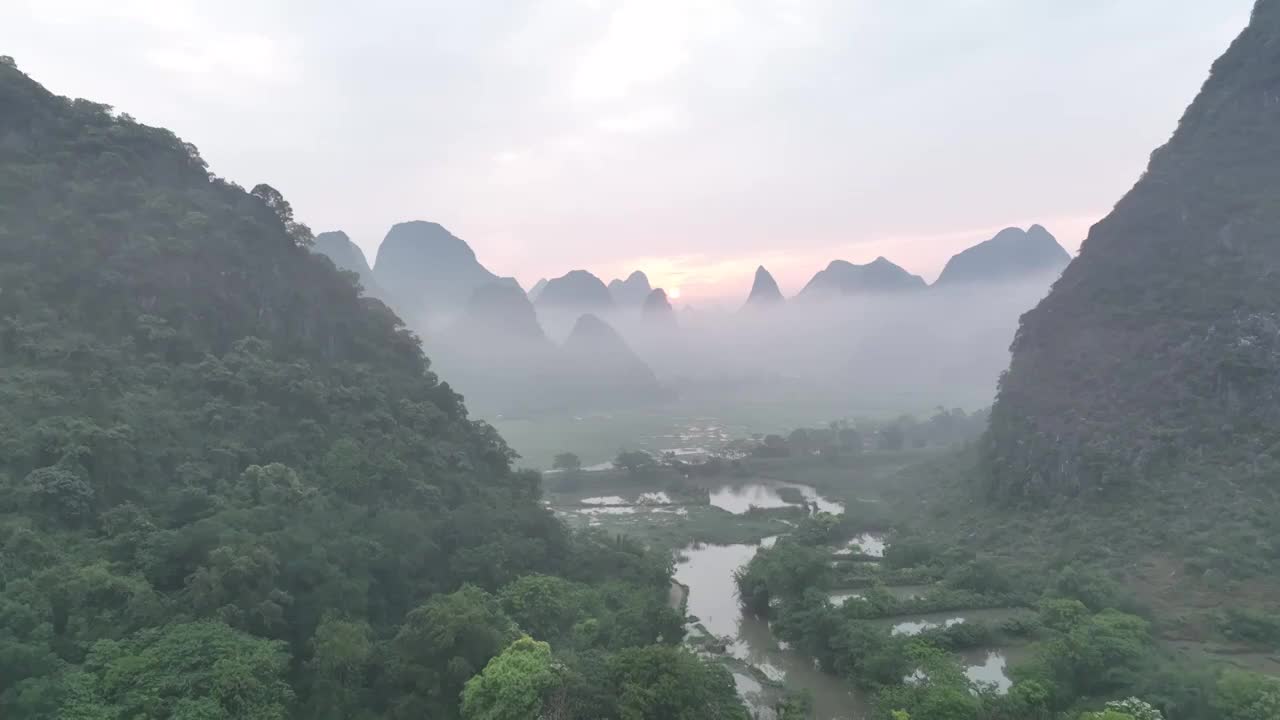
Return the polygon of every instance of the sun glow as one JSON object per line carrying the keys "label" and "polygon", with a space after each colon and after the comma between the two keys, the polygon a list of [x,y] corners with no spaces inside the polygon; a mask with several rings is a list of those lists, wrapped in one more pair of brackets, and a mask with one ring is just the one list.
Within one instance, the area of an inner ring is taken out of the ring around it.
{"label": "sun glow", "polygon": [[681,292],[679,288],[673,288],[667,292],[668,298],[675,300],[680,298]]}

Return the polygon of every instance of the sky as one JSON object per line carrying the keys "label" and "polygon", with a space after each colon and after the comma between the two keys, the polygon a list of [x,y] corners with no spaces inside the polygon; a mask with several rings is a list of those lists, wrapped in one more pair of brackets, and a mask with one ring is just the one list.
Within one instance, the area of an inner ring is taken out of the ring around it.
{"label": "sky", "polygon": [[373,263],[380,240],[394,222],[417,219],[438,221],[470,244],[486,267],[529,285],[580,267],[608,280],[642,268],[656,285],[680,289],[685,302],[743,299],[757,264],[770,269],[788,295],[834,258],[863,263],[882,255],[931,281],[951,255],[1007,226],[1041,222],[1072,252],[1142,172],[1150,151],[1166,140],[1217,58],[1246,23],[1252,0],[467,0],[218,0],[3,0],[0,4],[0,52],[55,93],[105,102],[147,124],[167,127],[198,147],[214,173],[248,187],[264,181],[279,189],[314,231],[344,229]]}

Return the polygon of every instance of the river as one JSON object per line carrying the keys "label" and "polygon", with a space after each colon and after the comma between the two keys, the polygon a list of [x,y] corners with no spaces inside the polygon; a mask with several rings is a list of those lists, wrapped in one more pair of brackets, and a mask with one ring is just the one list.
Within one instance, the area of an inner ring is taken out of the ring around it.
{"label": "river", "polygon": [[[765,621],[743,613],[738,603],[733,575],[735,570],[750,560],[760,545],[696,545],[685,548],[675,573],[675,580],[689,588],[687,599],[689,612],[712,634],[733,639],[728,648],[728,654],[755,667],[771,680],[784,683],[790,689],[809,691],[814,699],[816,720],[859,720],[865,716],[866,707],[862,699],[841,679],[818,670],[812,660],[780,647]],[[764,687],[752,677],[735,672],[739,688],[753,711],[766,718],[771,711],[771,704],[762,691]]]}
{"label": "river", "polygon": [[[683,597],[690,615],[710,634],[729,640],[724,652],[752,669],[741,666],[732,669],[737,688],[755,715],[765,720],[773,717],[772,706],[778,695],[760,676],[791,690],[807,690],[814,702],[814,720],[864,720],[868,715],[867,700],[841,678],[820,671],[812,659],[787,648],[774,637],[767,621],[744,613],[738,602],[734,572],[748,562],[759,548],[770,546],[776,537],[767,537],[754,544],[694,544],[681,549],[673,580],[685,589],[672,589],[673,605]],[[747,480],[712,488],[710,495],[711,505],[739,515],[753,507],[774,508],[791,505],[779,492],[788,488],[796,491],[807,505],[827,512],[842,513],[844,505],[821,496],[813,487],[769,480]],[[589,525],[597,525],[603,516],[625,515],[640,520],[670,516],[673,508],[655,507],[654,503],[668,502],[666,495],[652,492],[629,497],[603,495],[582,499],[579,506],[560,510],[566,516],[590,517]],[[910,634],[929,626],[974,620],[998,621],[1009,612],[996,609],[887,618],[879,622],[891,624],[895,633]],[[1006,653],[1000,649],[979,649],[962,654],[970,679],[994,684],[1002,691],[1009,687]],[[886,545],[883,535],[865,533],[849,541],[847,549],[875,559],[883,555]],[[892,587],[888,590],[902,599],[928,593],[929,585]],[[858,595],[858,591],[832,591],[833,604]]]}

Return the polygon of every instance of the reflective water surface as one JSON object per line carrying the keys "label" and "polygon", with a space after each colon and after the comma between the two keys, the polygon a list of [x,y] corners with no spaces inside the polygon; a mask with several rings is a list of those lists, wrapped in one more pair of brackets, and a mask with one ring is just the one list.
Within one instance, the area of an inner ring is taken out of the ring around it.
{"label": "reflective water surface", "polygon": [[[808,690],[814,698],[816,720],[861,720],[866,717],[866,704],[848,684],[836,677],[818,670],[812,660],[782,647],[772,633],[766,621],[744,614],[738,604],[733,574],[736,569],[751,559],[759,545],[693,545],[682,551],[684,559],[676,566],[676,581],[689,588],[688,609],[712,634],[729,638],[728,653],[757,667],[769,679],[785,683],[789,688]],[[760,696],[761,684],[752,678],[735,673],[735,679],[744,696],[754,711],[767,718],[768,705]]]}

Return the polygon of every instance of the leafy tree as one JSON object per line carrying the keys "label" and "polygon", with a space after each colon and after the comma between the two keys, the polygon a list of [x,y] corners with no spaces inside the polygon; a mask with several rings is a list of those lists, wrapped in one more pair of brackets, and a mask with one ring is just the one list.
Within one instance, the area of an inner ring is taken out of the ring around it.
{"label": "leafy tree", "polygon": [[1224,720],[1268,720],[1280,716],[1280,681],[1269,677],[1232,669],[1224,671],[1217,684],[1214,707]]}
{"label": "leafy tree", "polygon": [[617,716],[622,720],[749,720],[749,716],[737,694],[732,675],[721,666],[706,662],[680,647],[651,646],[623,650],[612,656],[606,664],[609,680],[617,705]]}
{"label": "leafy tree", "polygon": [[989,558],[979,558],[956,567],[946,574],[946,583],[955,589],[966,590],[980,594],[997,595],[1008,593],[1012,588],[1012,582],[999,563]]}
{"label": "leafy tree", "polygon": [[651,473],[657,469],[658,464],[651,454],[643,451],[621,451],[614,461],[615,466],[625,469],[632,477]]}
{"label": "leafy tree", "polygon": [[257,639],[217,622],[197,622],[146,630],[125,641],[102,640],[93,646],[85,664],[85,678],[72,681],[74,687],[61,711],[61,717],[109,718],[144,717],[207,718],[211,720],[253,717],[265,720],[285,720],[294,697],[286,679],[290,658],[285,644]]}
{"label": "leafy tree", "polygon": [[268,549],[259,545],[237,547],[221,546],[209,552],[206,561],[188,577],[184,594],[193,609],[202,616],[214,616],[231,626],[268,636],[281,634],[287,622],[286,611],[292,600],[291,596],[279,587],[281,579],[278,557]]}
{"label": "leafy tree", "polygon": [[366,623],[343,620],[331,614],[323,619],[316,629],[310,642],[311,658],[305,663],[310,687],[307,715],[318,720],[335,720],[356,716],[369,704],[366,695],[366,686],[369,673],[373,666],[375,649],[370,628]]}
{"label": "leafy tree", "polygon": [[983,696],[975,691],[955,660],[945,653],[920,646],[916,651],[914,659],[919,668],[911,682],[887,689],[876,699],[882,715],[892,718],[897,711],[911,718],[925,718],[929,720],[973,720],[981,715],[984,703]]}
{"label": "leafy tree", "polygon": [[1047,598],[1039,603],[1039,616],[1042,623],[1048,627],[1066,633],[1076,627],[1089,617],[1088,609],[1084,604],[1077,600],[1061,598]]}
{"label": "leafy tree", "polygon": [[813,702],[812,695],[807,691],[797,693],[790,692],[774,706],[774,712],[777,720],[809,720],[813,714]]}
{"label": "leafy tree", "polygon": [[1005,699],[1005,704],[1009,709],[1009,714],[1013,717],[1022,720],[1048,720],[1052,715],[1052,706],[1053,698],[1052,689],[1044,683],[1033,679],[1026,679],[1015,683],[1010,689]]}
{"label": "leafy tree", "polygon": [[266,184],[257,184],[250,193],[261,200],[276,216],[284,227],[286,233],[297,245],[305,247],[314,244],[314,236],[312,232],[307,226],[296,221],[290,204],[278,190]]}
{"label": "leafy tree", "polygon": [[568,632],[582,616],[588,593],[586,589],[564,578],[545,575],[526,575],[503,588],[498,596],[504,610],[519,626],[523,631],[536,637],[550,639],[557,638]]}
{"label": "leafy tree", "polygon": [[830,669],[862,686],[889,685],[899,682],[912,671],[912,661],[908,654],[908,644],[905,637],[892,635],[888,628],[861,621],[844,621],[829,638]]}
{"label": "leafy tree", "polygon": [[1054,578],[1052,590],[1056,596],[1078,600],[1090,610],[1096,612],[1109,608],[1121,609],[1119,605],[1120,591],[1118,586],[1114,581],[1095,570],[1088,570],[1072,565],[1063,570]]}
{"label": "leafy tree", "polygon": [[63,465],[38,468],[30,472],[22,483],[32,505],[58,518],[65,523],[75,524],[88,518],[92,511],[95,495],[92,485],[81,473]]}
{"label": "leafy tree", "polygon": [[942,549],[927,541],[917,537],[906,536],[898,538],[885,549],[882,562],[889,568],[906,568],[926,565],[941,561]]}
{"label": "leafy tree", "polygon": [[538,717],[546,699],[561,682],[561,670],[553,659],[550,645],[524,636],[513,643],[499,655],[490,660],[481,672],[466,683],[462,696],[462,715],[467,720],[522,720]]}
{"label": "leafy tree", "polygon": [[557,453],[553,460],[553,468],[565,472],[576,472],[580,470],[582,466],[581,460],[576,454],[569,452]]}
{"label": "leafy tree", "polygon": [[393,684],[392,716],[398,718],[450,716],[456,711],[458,697],[466,682],[513,641],[517,636],[515,625],[503,612],[496,598],[473,586],[465,586],[454,593],[435,596],[406,616],[405,623],[387,647],[387,680]]}
{"label": "leafy tree", "polygon": [[788,597],[798,597],[809,589],[819,589],[829,586],[831,575],[828,553],[818,548],[805,546],[786,537],[770,548],[759,550],[746,565],[734,573],[740,601],[747,610],[760,615],[768,615],[773,598]]}
{"label": "leafy tree", "polygon": [[813,546],[822,545],[830,542],[840,522],[840,517],[826,512],[818,512],[802,521],[799,527],[792,533],[792,537],[800,544]]}
{"label": "leafy tree", "polygon": [[1108,610],[1078,621],[1061,635],[1043,646],[1040,653],[1041,659],[1062,685],[1068,695],[1100,694],[1126,687],[1132,683],[1138,670],[1150,659],[1150,639],[1147,621],[1113,610]]}
{"label": "leafy tree", "polygon": [[1135,720],[1164,720],[1163,716],[1158,709],[1146,702],[1136,697],[1130,697],[1122,700],[1110,701],[1106,704],[1106,710],[1127,715]]}

